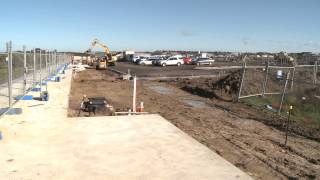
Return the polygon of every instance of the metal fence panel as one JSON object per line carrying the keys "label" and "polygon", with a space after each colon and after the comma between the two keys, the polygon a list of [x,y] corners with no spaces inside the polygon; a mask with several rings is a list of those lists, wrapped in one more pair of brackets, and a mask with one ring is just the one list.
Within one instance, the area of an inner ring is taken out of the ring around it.
{"label": "metal fence panel", "polygon": [[26,56],[26,90],[30,90],[28,89],[32,88],[33,84],[33,73],[34,69],[33,71],[34,65],[34,57],[32,52],[31,51],[27,51]]}
{"label": "metal fence panel", "polygon": [[286,116],[289,110],[290,106],[293,106],[292,119],[297,123],[299,123],[317,128],[320,128],[320,85],[319,81],[320,77],[318,62],[313,62],[314,65],[308,66],[282,67],[267,66],[263,69],[251,68],[247,67],[243,76],[243,80],[240,97],[240,101],[277,113],[279,115]]}
{"label": "metal fence panel", "polygon": [[24,53],[20,52],[13,52],[12,55],[12,75],[13,73],[12,80],[13,78],[12,85],[12,95],[13,103],[19,99],[19,95],[20,97],[24,95]]}
{"label": "metal fence panel", "polygon": [[7,57],[7,53],[5,52],[0,52],[0,115],[3,114],[7,107],[8,109],[9,105],[9,100],[8,83],[8,68]]}
{"label": "metal fence panel", "polygon": [[[42,82],[47,80],[51,76],[58,72],[58,70],[65,62],[70,62],[71,58],[70,56],[65,56],[64,54],[51,51],[43,50],[39,49],[29,49],[24,46],[12,46],[11,41],[2,47],[0,46],[0,67],[0,116],[4,114],[10,107],[22,97],[30,90],[35,87],[40,87],[40,91],[44,91],[47,89],[43,87],[47,84]],[[41,92],[39,92],[40,97]]]}

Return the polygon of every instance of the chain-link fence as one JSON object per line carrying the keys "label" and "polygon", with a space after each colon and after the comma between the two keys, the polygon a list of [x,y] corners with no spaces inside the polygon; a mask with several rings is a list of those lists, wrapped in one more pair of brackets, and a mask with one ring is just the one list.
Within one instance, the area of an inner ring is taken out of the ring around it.
{"label": "chain-link fence", "polygon": [[0,52],[0,116],[6,112],[11,108],[14,103],[18,101],[29,91],[33,89],[40,88],[41,93],[41,88],[50,77],[58,72],[63,66],[71,61],[71,57],[69,55],[55,51],[44,50],[39,48],[33,49],[28,49],[23,45],[20,50],[19,47],[15,47],[13,52],[12,42],[8,42],[5,46],[6,52]]}
{"label": "chain-link fence", "polygon": [[284,117],[289,112],[290,106],[293,106],[292,114],[292,118],[295,122],[303,124],[305,126],[310,126],[320,128],[320,80],[319,63],[317,59],[309,65],[281,66],[273,66],[267,62],[265,66],[256,67],[252,67],[244,65],[241,71],[242,79],[238,96],[239,100],[275,113]]}

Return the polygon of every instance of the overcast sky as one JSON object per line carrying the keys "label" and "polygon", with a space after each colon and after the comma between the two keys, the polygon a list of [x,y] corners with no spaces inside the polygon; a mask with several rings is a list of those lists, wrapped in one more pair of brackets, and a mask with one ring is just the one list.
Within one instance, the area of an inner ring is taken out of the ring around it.
{"label": "overcast sky", "polygon": [[1,2],[1,11],[0,20],[1,24],[0,39],[0,49],[4,49],[5,41],[12,40],[16,49],[24,44],[30,47],[37,47],[73,51],[83,51],[87,49],[92,39],[97,38],[104,42],[113,50],[131,49],[140,51],[161,49],[172,50],[199,50],[222,51],[284,51],[295,52],[305,51],[320,52],[320,0],[188,0],[117,0],[113,1],[103,0],[51,0],[43,1],[37,0],[29,1],[7,0]]}

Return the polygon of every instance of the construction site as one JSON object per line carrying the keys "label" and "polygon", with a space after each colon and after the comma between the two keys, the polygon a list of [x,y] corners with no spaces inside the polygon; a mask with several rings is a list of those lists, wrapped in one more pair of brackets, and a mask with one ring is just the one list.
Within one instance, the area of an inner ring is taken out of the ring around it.
{"label": "construction site", "polygon": [[74,1],[34,2],[13,0],[3,2],[0,19],[3,25],[0,40],[0,180],[79,180],[226,180],[316,180],[320,179],[320,41],[318,34],[320,26],[315,20],[320,14],[318,1],[251,1],[187,1],[142,0],[138,1]]}
{"label": "construction site", "polygon": [[[319,142],[320,138],[319,119],[308,119],[292,121],[290,125],[289,142],[285,145],[285,136],[287,124],[287,116],[281,116],[260,106],[255,106],[247,102],[248,99],[239,102],[233,101],[237,95],[238,89],[232,89],[228,92],[226,86],[240,87],[234,84],[241,82],[241,74],[238,70],[223,74],[213,71],[212,74],[202,70],[189,70],[193,75],[187,74],[186,70],[174,68],[162,72],[163,79],[155,70],[146,70],[136,69],[125,62],[118,63],[117,67],[113,67],[108,71],[98,71],[91,69],[79,72],[74,76],[71,86],[68,115],[70,117],[82,117],[91,116],[87,113],[78,113],[83,94],[89,97],[105,97],[114,112],[128,112],[132,108],[133,86],[132,80],[122,80],[128,69],[119,74],[119,71],[130,66],[130,72],[140,74],[142,78],[137,77],[137,87],[136,102],[138,106],[143,101],[144,111],[153,114],[159,114],[180,129],[251,176],[255,179],[286,179],[295,178],[316,179],[319,175]],[[105,109],[95,114],[101,116],[113,115],[110,109]],[[261,85],[256,82],[252,87],[244,89],[244,93],[255,93],[254,87]],[[279,85],[275,82],[270,82],[275,90]],[[176,77],[184,74],[182,78]],[[312,98],[313,93],[307,98]],[[197,77],[203,75],[204,77]]]}
{"label": "construction site", "polygon": [[[288,55],[273,60],[267,59],[263,62],[250,59],[247,55],[241,55],[236,62],[218,61],[211,65],[151,66],[141,66],[127,60],[117,58],[117,53],[111,53],[108,47],[95,39],[88,50],[80,57],[71,53],[52,52],[40,49],[17,51],[11,51],[11,42],[7,43],[8,53],[2,53],[1,67],[8,75],[4,76],[1,91],[1,116],[0,165],[2,178],[55,179],[243,179],[318,179],[320,175],[320,151],[319,86],[316,79],[320,78],[317,62],[312,65],[299,65]],[[105,53],[101,56],[92,51],[99,42]]]}

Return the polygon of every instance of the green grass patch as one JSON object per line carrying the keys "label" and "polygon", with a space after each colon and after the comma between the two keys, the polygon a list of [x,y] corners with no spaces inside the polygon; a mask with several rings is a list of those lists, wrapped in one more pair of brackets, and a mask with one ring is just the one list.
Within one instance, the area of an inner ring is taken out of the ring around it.
{"label": "green grass patch", "polygon": [[[306,93],[296,92],[298,93],[291,93],[287,94],[285,98],[283,103],[281,115],[283,116],[287,116],[290,105],[294,108],[292,112],[292,120],[296,121],[296,122],[308,127],[320,127],[320,100],[314,97],[313,93],[310,94]],[[277,113],[280,106],[281,95],[271,95],[273,96],[259,97],[253,97],[242,99],[243,102],[266,109],[267,110],[266,104],[272,106],[273,110],[269,110]],[[303,97],[307,98],[304,100],[301,98]]]}

